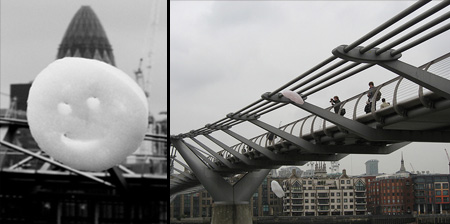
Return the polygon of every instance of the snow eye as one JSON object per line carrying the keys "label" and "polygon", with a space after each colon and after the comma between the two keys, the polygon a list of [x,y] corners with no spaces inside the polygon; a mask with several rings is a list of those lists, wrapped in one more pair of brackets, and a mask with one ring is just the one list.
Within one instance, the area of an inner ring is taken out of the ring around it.
{"label": "snow eye", "polygon": [[59,113],[63,115],[67,115],[71,113],[72,112],[72,108],[71,107],[68,103],[64,102],[60,103],[59,103],[57,107]]}
{"label": "snow eye", "polygon": [[91,97],[86,100],[88,108],[92,109],[93,110],[97,110],[99,108],[100,104],[100,100],[96,97]]}

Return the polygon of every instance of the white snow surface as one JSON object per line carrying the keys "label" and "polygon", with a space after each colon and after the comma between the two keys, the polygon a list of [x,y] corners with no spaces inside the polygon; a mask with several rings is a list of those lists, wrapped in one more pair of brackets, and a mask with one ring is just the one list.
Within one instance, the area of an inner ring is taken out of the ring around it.
{"label": "white snow surface", "polygon": [[278,198],[281,198],[285,196],[285,193],[280,185],[277,181],[273,180],[272,180],[271,184],[271,188],[272,190]]}
{"label": "white snow surface", "polygon": [[73,57],[67,57],[53,62],[40,72],[32,84],[28,98],[27,118],[32,135],[41,149],[57,160],[73,168],[88,171],[102,171],[122,162],[141,145],[147,130],[148,122],[148,106],[146,98],[141,88],[124,72],[106,63],[97,60]]}
{"label": "white snow surface", "polygon": [[304,104],[304,101],[302,97],[297,93],[293,91],[289,90],[286,90],[282,91],[283,96],[284,96],[294,102],[301,105]]}

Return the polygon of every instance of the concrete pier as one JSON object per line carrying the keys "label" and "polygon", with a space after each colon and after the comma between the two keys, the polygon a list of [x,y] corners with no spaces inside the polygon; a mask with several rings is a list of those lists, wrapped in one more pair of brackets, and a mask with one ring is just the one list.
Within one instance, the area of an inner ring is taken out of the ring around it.
{"label": "concrete pier", "polygon": [[217,202],[213,204],[211,224],[247,224],[252,223],[252,217],[250,204],[248,202],[244,202],[236,204],[237,203],[229,203]]}

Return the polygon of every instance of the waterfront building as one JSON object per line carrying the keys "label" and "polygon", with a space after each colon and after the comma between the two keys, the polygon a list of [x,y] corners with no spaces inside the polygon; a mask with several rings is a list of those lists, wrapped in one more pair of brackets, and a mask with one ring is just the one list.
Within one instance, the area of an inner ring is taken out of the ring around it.
{"label": "waterfront building", "polygon": [[282,199],[277,197],[271,189],[271,181],[277,181],[281,186],[281,182],[286,179],[278,176],[271,176],[275,173],[271,172],[263,181],[261,185],[257,189],[257,190],[253,195],[250,204],[252,208],[253,216],[278,216],[283,214],[282,209]]}
{"label": "waterfront building", "polygon": [[170,209],[171,218],[179,219],[182,218],[208,217],[211,217],[212,207],[213,202],[212,198],[206,190],[201,191],[196,193],[191,193],[179,195],[175,198],[171,204]]}
{"label": "waterfront building", "polygon": [[382,175],[375,177],[366,177],[367,181],[367,193],[368,211],[376,215],[391,215],[410,214],[413,208],[414,200],[413,190],[411,177],[408,175],[397,175]]}
{"label": "waterfront building", "polygon": [[336,178],[326,174],[326,167],[324,163],[318,162],[315,167],[315,176],[306,178],[299,175],[294,171],[290,177],[283,181],[283,188],[286,194],[283,200],[283,212],[288,216],[320,216],[343,215],[362,215],[366,214],[366,194],[365,179],[357,177],[349,177],[344,168],[342,175]]}
{"label": "waterfront building", "polygon": [[414,203],[414,196],[412,180],[410,173],[405,169],[404,164],[403,156],[402,154],[400,170],[394,174],[390,175],[387,174],[375,176],[366,176],[367,184],[367,200],[368,204],[367,206],[369,213],[377,215],[393,215],[410,214],[412,211]]}
{"label": "waterfront building", "polygon": [[414,212],[417,214],[446,214],[450,213],[449,185],[449,180],[450,176],[447,174],[428,174],[424,173],[422,174],[417,174],[413,176],[412,180],[414,187],[414,194],[415,198],[414,203]]}

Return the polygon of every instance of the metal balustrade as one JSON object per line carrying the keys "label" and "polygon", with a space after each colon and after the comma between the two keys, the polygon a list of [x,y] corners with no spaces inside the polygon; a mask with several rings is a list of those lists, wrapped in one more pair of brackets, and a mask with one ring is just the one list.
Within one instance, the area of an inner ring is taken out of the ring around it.
{"label": "metal balustrade", "polygon": [[[420,89],[423,88],[423,95],[432,95],[433,93],[429,90],[420,86],[413,82],[402,78],[403,77],[397,77],[386,82],[376,86],[382,94],[381,98],[385,98],[391,105],[387,108],[379,109],[379,105],[381,104],[381,100],[376,103],[372,109],[372,113],[377,113],[377,111],[386,110],[393,107],[394,98],[396,100],[396,104],[402,104],[420,97]],[[279,129],[295,135],[300,138],[305,136],[314,134],[316,132],[325,132],[329,129],[337,126],[313,114],[312,114],[280,127]],[[359,118],[370,116],[363,111],[368,98],[367,97],[368,90],[350,98],[342,101],[341,107],[346,109],[346,113],[344,117],[355,120]],[[431,70],[438,76],[450,79],[450,53],[422,66],[418,67],[425,70]],[[278,137],[271,145],[268,139],[269,133],[265,133],[250,139],[253,142],[261,146],[266,147],[286,141]],[[240,143],[230,147],[234,149],[238,152],[249,155],[249,157],[255,157],[255,155],[259,155],[259,153],[253,149],[246,149],[246,144]],[[226,158],[233,157],[230,153],[222,149],[219,153],[229,156]],[[332,106],[323,109],[331,111],[334,110]],[[219,161],[216,159],[212,161]]]}

